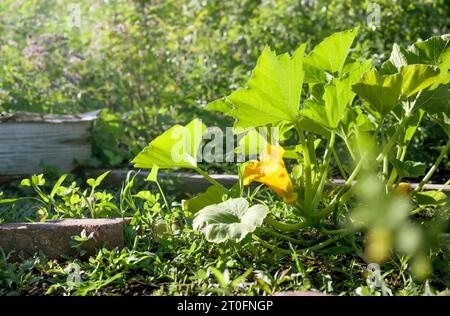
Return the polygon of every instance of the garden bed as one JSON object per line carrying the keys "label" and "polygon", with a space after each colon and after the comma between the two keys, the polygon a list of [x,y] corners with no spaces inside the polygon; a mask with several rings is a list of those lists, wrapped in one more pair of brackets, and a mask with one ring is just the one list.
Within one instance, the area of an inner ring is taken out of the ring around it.
{"label": "garden bed", "polygon": [[[174,172],[172,173],[160,173],[159,176],[162,179],[167,180],[172,182],[177,190],[191,194],[196,194],[204,191],[211,185],[202,175],[186,173]],[[123,183],[129,170],[115,169],[117,170],[111,170],[107,178],[105,178],[105,183],[111,186],[120,187]],[[211,177],[227,187],[230,187],[238,181],[238,176],[229,174],[212,174]],[[450,185],[438,184],[432,184],[428,183],[423,186],[423,190],[441,190],[444,192],[450,192]],[[85,173],[85,177],[97,177],[109,170],[100,169],[98,170],[90,170]],[[345,180],[341,179],[330,179],[327,185],[330,186],[342,186],[345,184]],[[144,179],[149,176],[149,171],[141,170],[137,174],[137,178]],[[418,182],[410,182],[411,187],[414,189],[418,186]]]}
{"label": "garden bed", "polygon": [[[124,237],[123,233],[125,224],[122,218],[118,219],[64,219],[41,222],[25,223],[27,222],[0,225],[0,248],[7,253],[12,252],[16,258],[22,253],[28,256],[32,256],[37,252],[41,252],[49,259],[61,259],[65,256],[73,256],[79,254],[81,249],[82,253],[89,256],[94,255],[99,248],[112,249],[116,247],[120,249],[124,247]],[[72,244],[75,243],[74,237],[80,238],[85,237],[87,241],[80,244],[79,250]]]}
{"label": "garden bed", "polygon": [[[268,46],[264,48],[246,85],[206,105],[204,111],[218,111],[234,119],[233,134],[228,136],[206,125],[199,115],[188,122],[168,128],[130,158],[134,170],[90,170],[84,178],[68,173],[52,179],[43,173],[33,175],[0,192],[0,245],[7,250],[0,252],[0,294],[22,294],[27,293],[72,295],[133,294],[146,295],[221,294],[272,295],[276,293],[312,291],[336,295],[439,295],[448,293],[450,276],[448,239],[450,226],[448,183],[437,185],[431,182],[450,151],[450,116],[448,104],[450,35],[437,36],[402,47],[394,45],[390,58],[377,68],[354,44],[362,28],[355,27],[328,36],[312,48],[304,43],[291,53],[279,54]],[[437,127],[446,137],[436,156],[417,159],[410,151],[426,123]],[[223,161],[224,155],[237,172],[238,176],[210,174],[212,163]],[[102,153],[112,163],[124,158],[103,147]],[[8,170],[3,173],[9,177],[30,171],[23,164],[22,172]],[[30,167],[39,157],[25,151],[21,154],[31,157]],[[143,141],[137,133],[128,131],[136,143]],[[174,170],[188,170],[197,174],[169,173]],[[109,116],[109,127],[121,124]],[[110,142],[110,129],[102,141]],[[72,138],[61,143],[78,142]],[[116,132],[114,139],[124,139]],[[16,123],[5,122],[3,128]],[[213,142],[209,136],[216,131]]]}
{"label": "garden bed", "polygon": [[0,176],[8,176],[27,175],[41,172],[47,167],[52,167],[61,172],[68,172],[74,169],[76,161],[85,161],[91,157],[91,132],[92,122],[100,115],[98,111],[77,115],[43,115],[36,113],[19,112],[13,113],[0,113]]}

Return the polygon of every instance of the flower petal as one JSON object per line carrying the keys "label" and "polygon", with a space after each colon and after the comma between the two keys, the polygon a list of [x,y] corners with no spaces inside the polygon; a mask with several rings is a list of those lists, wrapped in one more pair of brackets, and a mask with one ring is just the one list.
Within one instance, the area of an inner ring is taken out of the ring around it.
{"label": "flower petal", "polygon": [[255,161],[247,163],[244,170],[244,185],[249,185],[251,182],[256,181],[260,182],[266,185],[270,188],[286,202],[290,204],[295,202],[297,199],[297,194],[293,190],[293,185],[286,169],[283,159],[284,150],[280,145],[273,146],[267,144],[261,154],[260,161]]}

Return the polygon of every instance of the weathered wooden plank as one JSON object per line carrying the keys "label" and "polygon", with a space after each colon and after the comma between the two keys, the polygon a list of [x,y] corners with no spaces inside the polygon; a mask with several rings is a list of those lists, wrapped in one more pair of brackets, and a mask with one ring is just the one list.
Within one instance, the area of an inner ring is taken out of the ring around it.
{"label": "weathered wooden plank", "polygon": [[11,122],[36,122],[59,123],[69,122],[92,121],[97,119],[100,112],[100,109],[95,111],[89,112],[81,114],[73,115],[47,114],[27,112],[17,111],[19,112],[0,112],[0,123]]}
{"label": "weathered wooden plank", "polygon": [[29,115],[31,116],[22,115],[17,118],[10,117],[8,120],[4,118],[0,125],[0,175],[27,175],[42,172],[44,164],[55,167],[62,172],[67,172],[72,170],[75,165],[75,160],[85,160],[90,158],[91,154],[90,129],[95,115],[91,115],[74,117],[70,116],[43,116]]}
{"label": "weathered wooden plank", "polygon": [[87,159],[91,156],[90,131],[91,122],[73,122],[57,124],[49,123],[10,123],[0,124],[0,174],[5,175],[31,174],[43,171],[42,163],[57,167],[60,171],[65,172],[72,170],[74,166],[75,159],[82,160]]}

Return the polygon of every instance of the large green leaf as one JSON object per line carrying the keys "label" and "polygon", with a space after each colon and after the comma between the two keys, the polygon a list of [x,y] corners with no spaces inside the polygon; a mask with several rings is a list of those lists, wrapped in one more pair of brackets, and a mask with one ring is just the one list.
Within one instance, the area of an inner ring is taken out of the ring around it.
{"label": "large green leaf", "polygon": [[328,137],[330,133],[329,132],[324,126],[309,118],[303,115],[299,118],[299,123],[305,131],[308,131],[326,137]]}
{"label": "large green leaf", "polygon": [[425,113],[424,110],[420,109],[408,120],[408,122],[406,126],[404,138],[404,143],[408,144],[414,135],[419,126],[422,119]]}
{"label": "large green leaf", "polygon": [[344,65],[350,48],[358,32],[359,28],[354,28],[346,31],[334,33],[334,34],[326,38],[313,49],[308,56],[305,57],[305,64],[308,65],[308,80],[312,79],[319,80],[324,76],[316,71],[318,69],[332,73],[338,72],[340,73]]}
{"label": "large green leaf", "polygon": [[381,75],[374,69],[367,72],[360,81],[352,87],[353,91],[368,102],[370,103],[371,107],[383,117],[387,115],[397,105],[402,101],[410,97],[427,88],[435,82],[439,77],[439,70],[432,66],[426,65],[409,65],[401,68],[400,72],[392,75]]}
{"label": "large green leaf", "polygon": [[417,177],[422,176],[425,172],[426,166],[424,163],[412,161],[401,161],[397,159],[393,159],[392,162],[399,175],[401,178],[412,177]]}
{"label": "large green leaf", "polygon": [[429,116],[435,121],[435,122],[441,126],[443,130],[447,133],[447,134],[450,139],[450,108],[448,108],[446,112],[437,113]]}
{"label": "large green leaf", "polygon": [[414,197],[419,204],[423,206],[426,205],[443,205],[449,202],[449,198],[445,193],[440,191],[433,190],[431,191],[427,191],[419,192],[415,193]]}
{"label": "large green leaf", "polygon": [[394,74],[403,67],[412,64],[425,64],[437,66],[440,70],[439,77],[430,87],[419,95],[416,103],[416,107],[421,107],[429,113],[432,114],[444,111],[446,106],[448,106],[450,76],[449,72],[450,64],[450,35],[435,36],[423,41],[416,42],[406,50],[395,43],[389,60],[383,64],[381,74]]}
{"label": "large green leaf", "polygon": [[384,75],[389,75],[396,74],[401,68],[410,64],[416,64],[417,58],[410,52],[399,46],[398,44],[394,43],[392,51],[389,59],[381,65],[380,73]]}
{"label": "large green leaf", "polygon": [[327,81],[327,77],[325,71],[309,64],[304,64],[305,77],[304,80],[305,83],[313,84],[326,82]]}
{"label": "large green leaf", "polygon": [[309,99],[304,102],[304,107],[301,111],[300,114],[305,117],[318,124],[324,127],[330,128],[331,124],[328,120],[323,102],[321,102],[317,100],[311,99]]}
{"label": "large green leaf", "polygon": [[400,100],[405,100],[405,99],[418,93],[418,92],[427,88],[436,82],[439,78],[440,71],[436,68],[431,66],[425,65],[410,65],[401,68],[400,73],[402,78],[401,85],[401,91]]}
{"label": "large green leaf", "polygon": [[419,108],[423,108],[427,113],[432,114],[448,111],[449,107],[449,102],[450,92],[449,94],[450,85],[448,82],[447,84],[441,85],[434,89],[428,89],[425,91],[423,91],[416,101],[416,106]]}
{"label": "large green leaf", "polygon": [[[389,60],[383,64],[382,69],[383,74],[393,74],[400,70],[404,66],[414,64],[425,64],[446,67],[447,71],[449,65],[448,54],[450,51],[450,34],[432,37],[424,41],[418,41],[406,49],[402,48],[398,44],[394,44]],[[447,75],[444,71],[441,75]]]}
{"label": "large green leaf", "polygon": [[218,243],[228,240],[239,242],[261,225],[269,210],[266,206],[259,204],[254,205],[250,207],[246,199],[242,198],[238,198],[228,200],[219,204],[210,205],[204,208],[195,215],[193,222],[193,228],[202,231],[208,241]]}
{"label": "large green leaf", "polygon": [[205,106],[205,109],[212,111],[218,111],[228,115],[232,112],[233,108],[232,104],[231,104],[224,98],[220,98],[210,103]]}
{"label": "large green leaf", "polygon": [[375,124],[371,121],[367,115],[359,108],[352,107],[354,108],[350,108],[343,120],[341,122],[340,129],[338,133],[342,138],[350,136],[356,132],[365,132],[374,131],[376,128]]}
{"label": "large green leaf", "polygon": [[398,104],[401,87],[401,76],[397,74],[386,76],[380,76],[376,70],[371,70],[365,74],[359,83],[353,85],[352,90],[358,95],[370,103],[371,107],[383,117],[386,115]]}
{"label": "large green leaf", "polygon": [[418,57],[416,63],[438,65],[443,62],[442,58],[448,51],[450,47],[450,34],[446,34],[441,36],[434,36],[424,41],[415,42],[410,51]]}
{"label": "large green leaf", "polygon": [[185,126],[175,125],[155,139],[136,156],[132,162],[136,168],[141,168],[150,169],[157,165],[160,168],[193,168],[197,167],[197,152],[202,140],[203,135],[207,127],[199,120],[195,119]]}
{"label": "large green leaf", "polygon": [[304,107],[300,113],[306,117],[325,127],[333,130],[336,129],[340,122],[344,117],[346,113],[348,105],[352,103],[355,95],[351,88],[353,84],[359,80],[363,73],[364,73],[370,68],[371,64],[369,61],[363,64],[359,64],[355,67],[342,79],[335,78],[323,87],[323,94],[320,98],[317,93],[316,93],[312,99],[305,101]]}
{"label": "large green leaf", "polygon": [[221,202],[224,194],[227,194],[227,191],[222,187],[216,185],[212,185],[204,192],[198,194],[192,198],[187,200],[183,200],[182,205],[183,211],[191,213],[195,213],[209,205],[214,204]]}
{"label": "large green leaf", "polygon": [[[210,109],[219,110],[236,118],[235,127],[240,127],[246,129],[250,127],[256,127],[278,122],[283,120],[290,121],[295,121],[298,113],[300,98],[304,75],[303,64],[305,45],[301,45],[292,56],[285,54],[277,56],[275,52],[268,47],[265,48],[258,60],[246,88],[239,89],[226,98],[226,103],[215,103],[207,107]],[[232,109],[226,104],[231,103]]]}

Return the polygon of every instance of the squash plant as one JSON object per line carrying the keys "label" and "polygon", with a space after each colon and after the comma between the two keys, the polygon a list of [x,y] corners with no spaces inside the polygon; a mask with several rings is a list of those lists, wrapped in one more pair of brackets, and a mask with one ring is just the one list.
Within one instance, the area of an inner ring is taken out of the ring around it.
{"label": "squash plant", "polygon": [[[406,49],[395,44],[390,58],[377,70],[369,60],[351,59],[351,48],[358,32],[357,28],[332,34],[306,54],[306,44],[302,44],[293,54],[277,55],[269,46],[263,50],[246,86],[207,105],[206,110],[219,111],[236,119],[232,130],[247,137],[259,127],[279,127],[296,133],[284,133],[276,143],[260,142],[257,146],[261,154],[259,159],[237,164],[239,180],[232,188],[226,188],[211,177],[198,163],[197,157],[206,127],[197,119],[185,126],[176,125],[154,140],[133,161],[136,168],[190,168],[203,175],[211,184],[207,191],[183,203],[184,210],[193,214],[193,227],[202,231],[210,242],[241,241],[248,235],[268,248],[289,252],[269,243],[261,237],[266,233],[293,244],[303,244],[292,235],[308,227],[315,227],[332,238],[306,248],[316,250],[335,242],[336,237],[351,234],[357,229],[367,229],[369,233],[381,240],[379,228],[387,223],[368,217],[360,217],[360,224],[342,227],[339,215],[354,223],[358,221],[357,209],[374,207],[374,198],[370,199],[361,191],[361,187],[373,185],[374,191],[385,204],[378,206],[385,210],[406,209],[405,220],[409,215],[411,206],[428,199],[428,205],[446,206],[447,198],[442,192],[422,192],[423,186],[427,183],[450,148],[450,110],[448,98],[450,58],[449,35],[439,36],[415,43]],[[449,140],[431,169],[427,171],[421,162],[406,160],[408,147],[423,120],[430,120],[441,126],[449,136]],[[282,198],[286,211],[281,219],[273,206],[256,198],[252,182],[259,182],[266,185]],[[340,187],[333,186],[329,181],[331,167],[336,165],[345,183]],[[408,177],[422,177],[420,184],[414,189],[401,180]],[[248,153],[248,148],[241,141],[236,151]],[[337,154],[337,142],[344,145],[346,152]],[[382,256],[373,256],[375,261],[383,261]],[[174,161],[173,154],[175,149],[178,159]],[[245,189],[248,185],[250,194],[245,195]],[[288,172],[286,165],[294,167]],[[374,227],[371,223],[384,223]]]}

